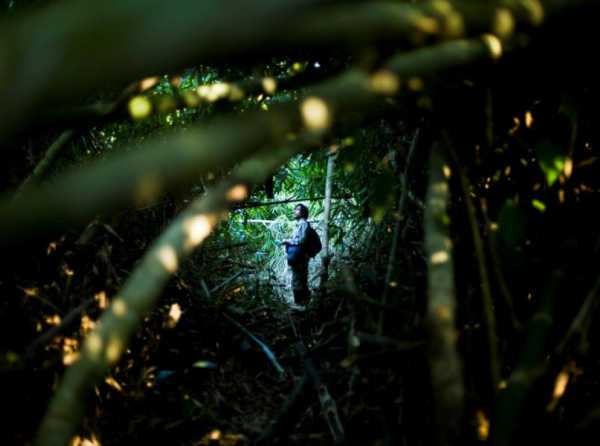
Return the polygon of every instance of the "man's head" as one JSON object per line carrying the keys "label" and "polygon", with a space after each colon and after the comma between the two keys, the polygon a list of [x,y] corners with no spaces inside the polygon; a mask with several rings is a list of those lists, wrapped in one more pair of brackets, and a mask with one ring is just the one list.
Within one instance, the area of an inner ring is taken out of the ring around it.
{"label": "man's head", "polygon": [[295,219],[303,219],[301,218],[307,219],[308,217],[308,209],[305,205],[301,204],[299,204],[295,206],[294,211],[294,215]]}

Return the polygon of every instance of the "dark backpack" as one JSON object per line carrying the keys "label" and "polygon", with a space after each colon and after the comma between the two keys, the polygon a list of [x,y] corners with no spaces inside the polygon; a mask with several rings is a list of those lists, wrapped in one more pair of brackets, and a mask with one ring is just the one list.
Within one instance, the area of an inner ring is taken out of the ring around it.
{"label": "dark backpack", "polygon": [[307,236],[306,245],[306,253],[310,258],[314,258],[322,249],[322,244],[319,237],[318,233],[309,225],[307,231],[306,238]]}

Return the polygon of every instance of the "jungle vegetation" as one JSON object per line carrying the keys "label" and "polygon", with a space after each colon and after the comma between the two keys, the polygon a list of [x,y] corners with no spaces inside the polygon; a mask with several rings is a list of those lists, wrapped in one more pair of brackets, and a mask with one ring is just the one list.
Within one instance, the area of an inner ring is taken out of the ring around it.
{"label": "jungle vegetation", "polygon": [[[452,445],[590,444],[600,432],[599,274],[600,248],[598,209],[600,205],[598,71],[594,58],[600,5],[594,0],[170,0],[4,0],[0,10],[0,241],[4,261],[0,273],[0,347],[1,444],[52,446],[101,446],[126,444],[225,445],[265,444]],[[289,271],[280,242],[295,228],[292,211],[297,202],[306,204],[324,247],[310,265],[311,302],[302,313],[290,307]]]}

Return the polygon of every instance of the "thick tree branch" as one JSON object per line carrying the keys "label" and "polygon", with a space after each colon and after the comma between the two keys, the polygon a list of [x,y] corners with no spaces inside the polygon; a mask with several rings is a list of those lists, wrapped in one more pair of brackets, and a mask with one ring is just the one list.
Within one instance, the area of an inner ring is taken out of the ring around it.
{"label": "thick tree branch", "polygon": [[363,4],[326,5],[319,8],[312,8],[319,0],[297,0],[282,2],[274,0],[203,1],[177,0],[166,3],[159,0],[107,1],[91,4],[82,0],[73,0],[53,4],[20,20],[5,21],[0,32],[0,85],[9,86],[0,92],[0,101],[3,105],[0,121],[0,139],[22,128],[26,120],[40,111],[83,97],[104,86],[130,82],[148,75],[176,70],[186,65],[223,60],[246,59],[255,60],[258,55],[331,48],[365,48],[381,42],[410,47],[426,43],[431,34],[437,38],[454,38],[486,32],[495,32],[502,37],[509,37],[520,22],[538,25],[549,16],[582,6],[594,5],[594,0],[547,0],[532,2],[511,1],[503,3],[503,10],[508,12],[508,22],[497,22],[497,4],[478,4],[471,2],[440,3],[434,1],[416,5],[382,2]]}
{"label": "thick tree branch", "polygon": [[[255,152],[265,145],[283,141],[291,132],[305,130],[319,135],[339,125],[354,125],[363,121],[367,115],[385,107],[385,102],[380,99],[398,92],[396,88],[390,90],[390,77],[402,79],[441,71],[491,57],[489,42],[477,39],[451,42],[393,57],[386,66],[384,89],[381,84],[381,74],[369,75],[361,70],[351,70],[308,91],[299,104],[293,102],[276,105],[268,112],[247,113],[242,116],[224,119],[207,127],[199,127],[159,141],[152,141],[123,155],[119,154],[94,165],[73,171],[54,183],[40,189],[25,192],[16,200],[8,199],[0,200],[0,244],[19,243],[36,235],[55,233],[67,227],[89,221],[96,215],[155,200],[162,193],[192,184],[200,175],[218,168],[226,168]],[[402,88],[397,80],[391,84]]]}
{"label": "thick tree branch", "polygon": [[449,233],[449,217],[447,211],[449,203],[449,184],[444,172],[445,163],[439,143],[435,143],[432,152],[430,166],[430,179],[427,193],[424,219],[425,235],[425,248],[428,264],[428,304],[426,316],[426,323],[429,333],[429,357],[433,390],[435,401],[435,412],[440,444],[446,444],[447,439],[457,432],[462,415],[464,400],[464,386],[461,360],[456,343],[457,337],[455,317],[456,302],[453,265],[452,242]]}

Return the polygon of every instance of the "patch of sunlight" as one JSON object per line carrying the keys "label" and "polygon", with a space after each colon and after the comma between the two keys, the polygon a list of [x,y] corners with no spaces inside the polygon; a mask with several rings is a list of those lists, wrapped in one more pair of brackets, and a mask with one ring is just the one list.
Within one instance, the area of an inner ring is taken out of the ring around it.
{"label": "patch of sunlight", "polygon": [[533,25],[538,26],[542,24],[545,15],[544,11],[543,6],[539,0],[521,0],[520,2],[525,8],[529,17],[528,17],[530,21]]}
{"label": "patch of sunlight", "polygon": [[111,306],[111,309],[114,315],[118,317],[122,317],[126,315],[128,310],[128,307],[126,302],[122,299],[118,298],[113,300],[113,302]]}
{"label": "patch of sunlight", "polygon": [[123,393],[123,388],[121,384],[113,377],[109,375],[105,378],[105,382],[111,387],[119,392]]}
{"label": "patch of sunlight", "polygon": [[479,440],[484,441],[488,440],[490,429],[490,423],[488,418],[482,410],[478,410],[476,413],[476,417],[477,433]]}
{"label": "patch of sunlight", "polygon": [[57,242],[50,242],[47,248],[47,252],[46,250],[47,255],[51,254],[52,252],[56,251],[58,245]]}
{"label": "patch of sunlight", "polygon": [[571,177],[573,172],[573,161],[570,157],[565,159],[564,163],[564,167],[563,171],[565,176],[567,179]]}
{"label": "patch of sunlight", "polygon": [[532,112],[528,110],[528,111],[525,112],[525,124],[526,128],[531,128],[533,124],[534,120]]}
{"label": "patch of sunlight", "polygon": [[192,217],[190,217],[183,222],[183,228],[186,238],[185,244],[187,249],[192,249],[204,241],[204,240],[211,232],[216,222],[216,217],[213,215],[199,215]]}
{"label": "patch of sunlight", "polygon": [[428,17],[425,15],[420,13],[416,13],[411,16],[413,22],[416,29],[421,32],[427,34],[435,34],[439,32],[439,24],[434,18]]}
{"label": "patch of sunlight", "polygon": [[502,39],[505,39],[509,37],[513,34],[515,27],[515,21],[514,17],[512,13],[509,9],[505,8],[498,8],[495,12],[493,20],[492,30],[495,35]]}
{"label": "patch of sunlight", "polygon": [[510,130],[509,128],[509,134],[512,135],[519,129],[520,125],[520,119],[517,117],[513,117],[513,126]]}
{"label": "patch of sunlight", "polygon": [[553,411],[556,407],[559,401],[565,393],[570,378],[569,371],[565,367],[558,375],[555,381],[552,398],[550,402],[546,407],[546,410],[549,412]]}
{"label": "patch of sunlight", "polygon": [[407,83],[409,90],[414,91],[419,91],[423,90],[424,86],[424,83],[422,79],[418,77],[413,77],[409,79]]}
{"label": "patch of sunlight", "polygon": [[92,331],[95,328],[96,324],[89,316],[85,315],[81,317],[80,325],[80,329],[83,334],[86,335]]}
{"label": "patch of sunlight", "polygon": [[455,38],[460,37],[464,34],[465,28],[463,16],[459,12],[451,11],[446,17],[445,30],[447,36]]}
{"label": "patch of sunlight", "polygon": [[400,80],[398,76],[394,73],[388,70],[381,70],[374,73],[371,77],[369,81],[370,86],[372,90],[379,94],[388,95],[393,95],[397,93],[400,87]]}
{"label": "patch of sunlight", "polygon": [[445,263],[446,263],[450,260],[449,253],[445,250],[441,250],[436,252],[435,252],[431,255],[430,260],[433,265],[437,265]]}
{"label": "patch of sunlight", "polygon": [[103,310],[107,308],[108,306],[108,299],[107,295],[105,291],[100,291],[94,295],[94,299],[97,303],[98,307],[99,308]]}
{"label": "patch of sunlight", "polygon": [[297,74],[303,71],[304,71],[305,67],[306,67],[306,63],[296,62],[295,61],[292,65],[291,70],[292,68],[293,73]]}
{"label": "patch of sunlight", "polygon": [[445,0],[436,0],[431,3],[431,7],[437,12],[441,14],[448,14],[452,12],[452,6],[449,1]]}
{"label": "patch of sunlight", "polygon": [[227,192],[226,197],[228,201],[235,202],[245,200],[248,196],[248,187],[242,184],[238,184],[231,187]]}
{"label": "patch of sunlight", "polygon": [[435,309],[435,314],[438,319],[443,321],[447,321],[451,320],[452,316],[452,312],[449,306],[447,305],[440,305]]}
{"label": "patch of sunlight", "polygon": [[96,333],[91,333],[87,338],[85,342],[83,347],[89,356],[94,359],[98,359],[103,346],[103,342],[100,336]]}
{"label": "patch of sunlight", "polygon": [[101,444],[95,436],[96,435],[93,435],[89,438],[85,438],[80,436],[76,436],[71,439],[69,443],[69,446],[101,446]]}
{"label": "patch of sunlight", "polygon": [[207,85],[202,85],[197,88],[197,94],[203,99],[209,102],[215,102],[221,99],[229,98],[231,93],[231,85],[228,83],[222,82],[218,82],[213,84]]}
{"label": "patch of sunlight", "polygon": [[47,325],[57,326],[58,325],[61,323],[61,319],[60,315],[56,314],[55,314],[51,316],[46,316],[44,320]]}
{"label": "patch of sunlight", "polygon": [[569,381],[569,374],[564,370],[559,373],[557,377],[553,393],[553,398],[561,398],[565,392],[567,386]]}
{"label": "patch of sunlight", "polygon": [[448,179],[450,178],[452,174],[452,170],[451,170],[450,166],[446,165],[443,166],[443,171],[444,177]]}
{"label": "patch of sunlight", "polygon": [[131,117],[136,120],[141,120],[149,116],[152,112],[153,107],[151,101],[147,97],[143,96],[135,96],[129,101],[128,106],[128,110]]}
{"label": "patch of sunlight", "polygon": [[169,318],[167,322],[167,327],[171,329],[175,327],[179,321],[181,317],[182,313],[181,306],[177,303],[173,303],[170,308],[168,316]]}
{"label": "patch of sunlight", "polygon": [[74,338],[64,338],[62,348],[62,359],[63,365],[68,366],[72,364],[79,358],[79,354],[78,350],[79,346],[79,341]]}
{"label": "patch of sunlight", "polygon": [[265,77],[264,79],[263,77],[261,84],[263,89],[266,94],[271,95],[275,94],[275,93],[277,89],[277,82],[275,78],[271,77]]}
{"label": "patch of sunlight", "polygon": [[106,348],[105,357],[109,364],[113,364],[117,362],[121,355],[124,349],[124,344],[122,340],[118,337],[112,337],[109,341]]}
{"label": "patch of sunlight", "polygon": [[74,270],[70,269],[70,268],[68,265],[64,264],[62,268],[63,273],[65,276],[70,277],[74,276],[75,273]]}
{"label": "patch of sunlight", "polygon": [[170,245],[162,245],[158,250],[156,255],[162,267],[169,273],[175,273],[178,267],[178,259],[177,254],[174,248]]}
{"label": "patch of sunlight", "polygon": [[317,97],[309,97],[303,101],[301,105],[301,113],[305,125],[309,130],[316,131],[321,131],[327,129],[331,123],[331,116],[329,108],[325,101]]}
{"label": "patch of sunlight", "polygon": [[25,292],[26,297],[37,297],[39,294],[39,288],[35,287],[31,287],[33,288],[26,288],[22,290]]}
{"label": "patch of sunlight", "polygon": [[139,82],[139,88],[141,92],[147,91],[148,90],[155,86],[159,81],[159,77],[157,76],[151,76],[153,77],[148,77],[144,79]]}
{"label": "patch of sunlight", "polygon": [[484,34],[481,38],[483,42],[487,48],[492,59],[498,59],[502,57],[503,51],[502,43],[498,37],[492,34]]}

